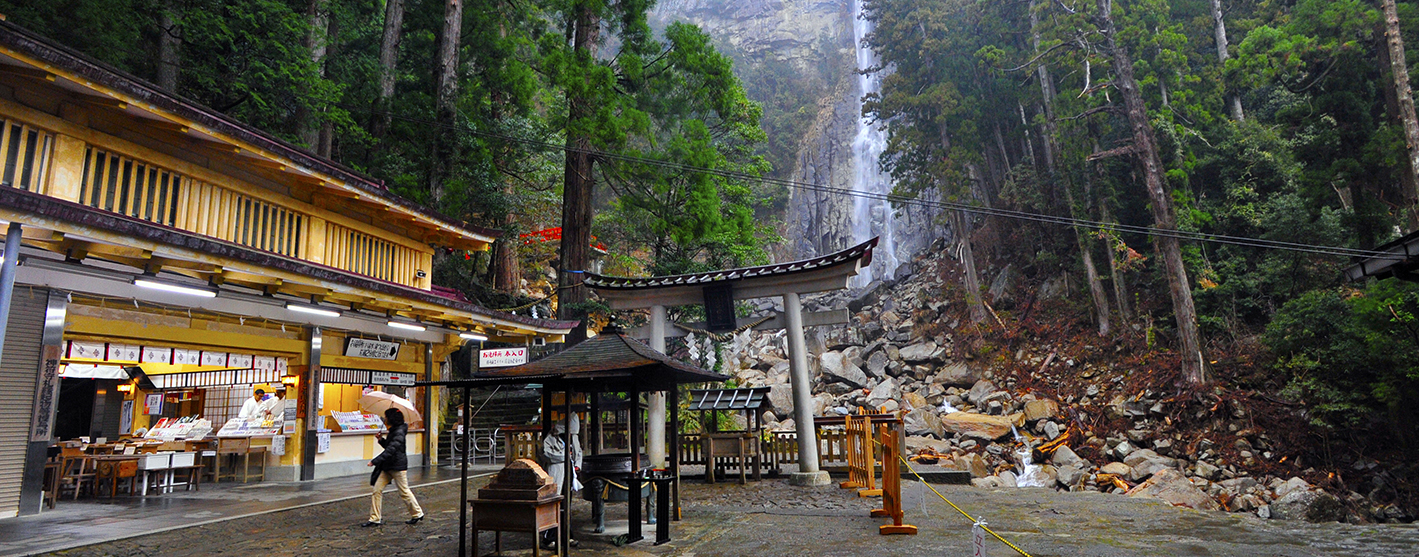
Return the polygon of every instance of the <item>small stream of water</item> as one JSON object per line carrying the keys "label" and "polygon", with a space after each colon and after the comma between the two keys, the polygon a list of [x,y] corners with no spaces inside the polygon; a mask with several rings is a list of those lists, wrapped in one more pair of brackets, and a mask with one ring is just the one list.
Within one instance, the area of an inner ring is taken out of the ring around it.
{"label": "small stream of water", "polygon": [[1045,474],[1041,465],[1032,463],[1032,451],[1027,439],[1022,436],[1012,424],[1011,430],[1016,440],[1021,443],[1022,449],[1015,452],[1019,466],[1016,481],[1017,487],[1051,487],[1050,478]]}

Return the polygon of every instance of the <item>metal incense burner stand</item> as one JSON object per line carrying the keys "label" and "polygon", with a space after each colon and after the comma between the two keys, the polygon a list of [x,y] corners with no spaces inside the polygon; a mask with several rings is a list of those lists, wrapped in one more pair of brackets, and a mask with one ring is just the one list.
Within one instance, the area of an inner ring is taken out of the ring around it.
{"label": "metal incense burner stand", "polygon": [[[593,532],[602,534],[605,530],[605,506],[607,502],[617,503],[630,501],[630,484],[645,471],[632,469],[632,459],[630,453],[609,453],[587,456],[583,458],[582,474],[586,479],[582,498],[592,503],[592,518],[595,525]],[[654,490],[652,484],[647,483],[641,486],[639,496],[647,501],[647,516],[655,517],[653,501],[649,497]],[[651,518],[648,523],[655,524],[658,518]]]}

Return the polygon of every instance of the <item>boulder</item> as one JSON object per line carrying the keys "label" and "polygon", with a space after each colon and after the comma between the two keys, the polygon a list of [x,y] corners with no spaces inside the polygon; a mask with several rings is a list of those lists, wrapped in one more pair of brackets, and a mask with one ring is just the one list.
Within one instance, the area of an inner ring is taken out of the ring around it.
{"label": "boulder", "polygon": [[1006,470],[999,473],[998,476],[1004,485],[1002,487],[1013,488],[1018,487],[1016,475],[1012,471]]}
{"label": "boulder", "polygon": [[996,386],[990,381],[982,379],[974,384],[966,395],[967,399],[974,404],[998,390]]}
{"label": "boulder", "polygon": [[793,415],[793,398],[791,385],[788,383],[770,385],[770,390],[768,396],[770,404],[778,416],[789,416]]}
{"label": "boulder", "polygon": [[1152,475],[1165,468],[1176,468],[1176,460],[1158,455],[1154,451],[1147,449],[1140,449],[1131,452],[1122,461],[1131,468],[1130,480],[1137,481]]}
{"label": "boulder", "polygon": [[949,460],[942,464],[942,466],[950,469],[966,471],[970,472],[974,478],[978,478],[988,476],[990,470],[982,456],[977,453],[968,453]]}
{"label": "boulder", "polygon": [[1120,476],[1127,477],[1131,471],[1130,467],[1120,462],[1112,462],[1105,465],[1100,469],[1100,473],[1110,474]]}
{"label": "boulder", "polygon": [[1057,482],[1062,486],[1066,488],[1071,488],[1080,485],[1081,482],[1085,475],[1084,469],[1077,465],[1070,465],[1068,466],[1060,466],[1056,468],[1057,474]]}
{"label": "boulder", "polygon": [[1053,400],[1046,399],[1042,400],[1034,400],[1027,402],[1024,406],[1023,411],[1026,422],[1033,422],[1042,419],[1047,419],[1052,418],[1058,415],[1059,409],[1058,403]]}
{"label": "boulder", "polygon": [[1221,469],[1204,461],[1199,461],[1194,465],[1193,472],[1196,476],[1211,480],[1215,480],[1221,473]]}
{"label": "boulder", "polygon": [[905,446],[908,453],[917,454],[921,449],[928,448],[934,450],[939,454],[949,454],[951,450],[951,444],[947,441],[921,436],[914,436],[908,435],[905,440]]}
{"label": "boulder", "polygon": [[873,351],[866,361],[866,371],[873,376],[880,379],[886,375],[888,365],[890,360],[884,350]]}
{"label": "boulder", "polygon": [[830,377],[834,380],[845,382],[857,387],[866,387],[869,383],[867,376],[860,368],[852,363],[842,352],[830,351],[821,354],[819,358],[820,366],[823,374]]}
{"label": "boulder", "polygon": [[944,432],[953,433],[985,440],[994,440],[1010,435],[1012,426],[1019,415],[1009,416],[993,416],[969,412],[955,412],[941,416],[941,426]]}
{"label": "boulder", "polygon": [[1270,506],[1271,518],[1286,520],[1306,520],[1312,522],[1331,522],[1343,520],[1345,515],[1345,509],[1343,503],[1333,496],[1322,491],[1305,489],[1291,491],[1284,496],[1272,502]]}
{"label": "boulder", "polygon": [[918,409],[910,412],[903,416],[903,427],[906,435],[911,436],[922,436],[928,434],[934,433],[928,422],[926,417],[928,414],[924,409]]}
{"label": "boulder", "polygon": [[946,365],[940,369],[935,377],[935,382],[949,386],[965,387],[973,385],[981,379],[979,372],[973,369],[964,362],[957,362]]}
{"label": "boulder", "polygon": [[933,355],[937,353],[937,345],[933,342],[929,341],[924,343],[913,344],[901,349],[899,353],[901,359],[908,363],[917,363],[930,361]]}
{"label": "boulder", "polygon": [[1148,497],[1157,498],[1176,506],[1182,506],[1200,510],[1220,510],[1217,502],[1195,486],[1184,476],[1179,472],[1170,468],[1159,471],[1146,481],[1125,493],[1131,497]]}
{"label": "boulder", "polygon": [[923,409],[929,407],[929,403],[927,402],[926,398],[916,392],[910,391],[903,393],[902,397],[905,403],[912,409]]}
{"label": "boulder", "polygon": [[1002,488],[1006,486],[1003,480],[997,476],[989,476],[987,477],[975,478],[970,481],[973,487],[990,489],[995,488]]}
{"label": "boulder", "polygon": [[895,381],[889,378],[876,385],[868,395],[866,401],[868,405],[875,409],[881,408],[888,401],[893,399],[897,393],[897,386]]}
{"label": "boulder", "polygon": [[1069,466],[1084,467],[1087,462],[1066,445],[1060,445],[1054,452],[1050,459],[1051,463],[1058,467],[1065,467]]}
{"label": "boulder", "polygon": [[1299,490],[1308,490],[1312,488],[1306,481],[1298,477],[1292,477],[1274,488],[1273,489],[1276,499],[1281,499],[1293,492]]}
{"label": "boulder", "polygon": [[1130,454],[1134,451],[1134,447],[1127,441],[1123,441],[1115,445],[1111,450],[1111,454],[1115,457],[1121,460],[1125,459]]}

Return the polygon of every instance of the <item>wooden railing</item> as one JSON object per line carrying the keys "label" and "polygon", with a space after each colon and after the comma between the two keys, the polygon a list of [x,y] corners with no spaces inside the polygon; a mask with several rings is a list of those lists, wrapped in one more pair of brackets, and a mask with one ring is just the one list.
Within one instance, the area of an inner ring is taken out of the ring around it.
{"label": "wooden railing", "polygon": [[324,260],[326,264],[383,280],[413,287],[417,282],[415,270],[418,266],[420,254],[413,249],[332,223],[327,223]]}
{"label": "wooden railing", "polygon": [[[796,431],[791,430],[769,431],[767,440],[761,440],[761,448],[767,462],[781,465],[798,463],[798,436]],[[818,429],[819,454],[820,466],[841,466],[847,464],[846,431],[840,427],[829,426]],[[680,437],[679,463],[689,465],[705,465],[699,433],[684,433]]]}
{"label": "wooden railing", "polygon": [[[245,194],[228,187],[198,180],[167,168],[88,145],[84,151],[83,170],[77,201],[84,205],[286,256],[320,263],[349,272],[412,287],[423,287],[428,281],[417,276],[429,255],[409,246],[380,237],[373,233],[345,226],[262,197]],[[6,123],[0,146],[12,145],[11,156],[2,176],[18,176],[26,185],[41,179],[50,148],[48,136],[19,125]],[[36,153],[33,159],[15,159],[13,154]]]}
{"label": "wooden railing", "polygon": [[0,98],[0,186],[18,188],[161,225],[414,288],[429,289],[433,250],[425,239],[410,237],[365,220],[366,216],[343,213],[297,197],[286,191],[254,185],[178,154],[153,149]]}
{"label": "wooden railing", "polygon": [[19,188],[41,193],[46,180],[54,140],[53,135],[21,123],[8,120],[0,120],[0,157],[5,162],[0,171],[0,185]]}

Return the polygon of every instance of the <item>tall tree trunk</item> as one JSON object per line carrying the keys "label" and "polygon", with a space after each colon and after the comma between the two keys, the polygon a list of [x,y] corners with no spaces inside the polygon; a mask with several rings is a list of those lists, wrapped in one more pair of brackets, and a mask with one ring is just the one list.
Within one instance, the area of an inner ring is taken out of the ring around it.
{"label": "tall tree trunk", "polygon": [[[587,315],[585,309],[576,306],[585,302],[588,297],[582,272],[589,267],[592,217],[593,163],[591,137],[584,130],[584,124],[593,115],[595,108],[587,98],[572,95],[568,97],[569,123],[566,145],[562,223],[562,239],[560,245],[561,273],[559,271],[558,318],[580,320],[580,325],[567,337],[567,343],[571,345],[587,339]],[[578,63],[585,65],[595,64],[600,40],[600,19],[590,5],[592,0],[579,0],[575,3],[572,38],[573,49]]]}
{"label": "tall tree trunk", "polygon": [[178,94],[178,80],[181,64],[180,60],[181,36],[180,29],[177,22],[180,19],[176,2],[172,0],[167,0],[161,8],[158,38],[158,65],[156,77],[157,85],[162,89],[173,94]]}
{"label": "tall tree trunk", "polygon": [[397,64],[400,44],[402,39],[402,22],[404,15],[404,0],[387,0],[379,58],[380,68],[380,77],[377,101],[370,126],[371,133],[377,141],[383,139],[391,124],[391,105],[397,77]]}
{"label": "tall tree trunk", "polygon": [[[1059,181],[1056,161],[1060,158],[1059,135],[1054,103],[1055,93],[1051,75],[1046,64],[1041,63],[1037,69],[1037,78],[1040,83],[1044,115],[1044,152],[1047,171],[1051,182]],[[1079,248],[1096,315],[1099,336],[1107,336],[1111,329],[1108,299],[1093,260],[1092,244],[1086,231],[1076,227],[1073,231]],[[1057,188],[1062,190],[1071,217],[1081,219],[1080,207],[1075,203],[1071,185],[1067,179]],[[1030,19],[1034,50],[1039,54],[1041,46],[1038,15],[1032,0],[1030,8]]]}
{"label": "tall tree trunk", "polygon": [[[514,226],[516,219],[510,202],[516,194],[515,182],[510,175],[503,175],[502,193],[505,199],[503,213],[499,223],[504,235],[496,241],[493,247],[492,283],[495,290],[516,295],[520,292],[521,271],[518,251],[521,241],[515,234]],[[503,92],[495,88],[489,94],[489,117],[497,126],[506,118],[505,109],[507,104]],[[499,148],[501,161],[515,160],[516,155],[506,143],[502,143]],[[507,35],[506,26],[499,24],[499,39],[505,39]]]}
{"label": "tall tree trunk", "polygon": [[[338,39],[339,31],[338,20],[332,16],[327,16],[326,38],[325,42],[326,48],[323,59],[321,71],[322,76],[328,75],[331,60],[338,59]],[[328,117],[321,121],[316,144],[316,152],[320,157],[332,158],[333,152],[334,130],[334,123]]]}
{"label": "tall tree trunk", "polygon": [[[1409,184],[1419,183],[1419,117],[1416,117],[1415,105],[1409,79],[1403,41],[1400,30],[1395,0],[1381,0],[1384,16],[1391,72],[1396,96],[1398,101],[1400,118],[1404,129],[1409,162],[1409,171],[1414,178]],[[1404,190],[1405,232],[1411,232],[1419,229],[1419,193],[1412,184]]]}
{"label": "tall tree trunk", "polygon": [[[1215,41],[1219,63],[1225,71],[1225,62],[1229,59],[1228,42],[1222,8],[1221,0],[1211,0],[1211,10],[1214,23],[1214,31]],[[1231,116],[1234,121],[1240,122],[1244,120],[1244,113],[1239,94],[1234,90],[1230,90],[1227,95],[1227,100]]]}
{"label": "tall tree trunk", "polygon": [[458,141],[456,103],[463,0],[446,0],[445,13],[438,44],[436,63],[435,117],[436,129],[434,133],[433,156],[430,163],[429,186],[430,199],[437,209],[443,198],[445,186],[455,162]]}
{"label": "tall tree trunk", "polygon": [[[1100,28],[1111,56],[1116,76],[1115,85],[1124,101],[1126,112],[1133,135],[1135,152],[1140,157],[1156,228],[1166,232],[1176,230],[1176,220],[1169,195],[1165,188],[1162,164],[1158,154],[1156,142],[1145,104],[1133,73],[1133,63],[1128,53],[1116,39],[1116,28],[1111,16],[1111,0],[1097,0]],[[1154,240],[1163,259],[1177,327],[1181,367],[1184,379],[1192,385],[1207,383],[1195,310],[1178,238],[1166,236],[1156,236]]]}
{"label": "tall tree trunk", "polygon": [[[329,17],[328,0],[309,0],[307,7],[307,20],[309,28],[305,41],[305,46],[312,62],[321,77],[325,76],[324,67],[328,43],[327,38]],[[298,106],[296,118],[299,129],[298,134],[302,143],[314,152],[319,152],[319,137],[321,125],[308,98]]]}
{"label": "tall tree trunk", "polygon": [[[1132,317],[1131,304],[1125,276],[1116,257],[1117,255],[1113,245],[1106,246],[1105,252],[1109,266],[1115,301],[1118,307],[1118,314],[1122,323],[1127,325]],[[1102,222],[1110,224],[1116,223],[1106,202],[1102,201],[1099,204],[1099,214]],[[1086,169],[1086,189],[1092,190],[1092,169]]]}
{"label": "tall tree trunk", "polygon": [[[1391,71],[1391,60],[1387,42],[1385,38],[1387,33],[1384,21],[1377,21],[1374,35],[1376,42],[1375,47],[1378,69],[1381,75]],[[1403,120],[1399,100],[1394,85],[1394,81],[1390,80],[1387,86],[1380,87],[1384,99],[1386,113],[1394,124],[1403,129]],[[1419,189],[1419,176],[1410,171],[1401,172],[1399,176],[1401,191],[1407,192]],[[1342,188],[1333,183],[1332,187],[1338,194],[1344,210],[1353,210],[1352,198],[1347,194],[1349,187]],[[1379,184],[1369,184],[1373,187]],[[1387,44],[1378,44],[1382,42]]]}
{"label": "tall tree trunk", "polygon": [[973,323],[980,323],[987,320],[987,312],[983,302],[981,288],[972,247],[971,234],[969,227],[969,216],[963,211],[956,210],[948,212],[950,225],[957,238],[960,245],[961,261],[963,268],[963,279],[967,305],[970,318]]}

